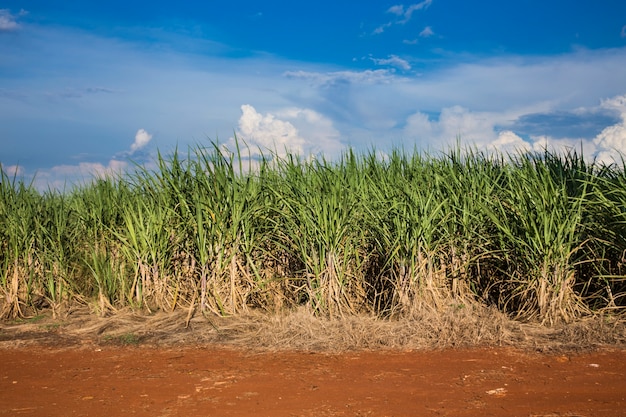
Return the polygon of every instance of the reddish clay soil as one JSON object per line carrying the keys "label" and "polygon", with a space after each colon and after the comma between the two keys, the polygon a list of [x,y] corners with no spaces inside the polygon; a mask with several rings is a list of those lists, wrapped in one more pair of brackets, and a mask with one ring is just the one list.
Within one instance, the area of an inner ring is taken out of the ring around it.
{"label": "reddish clay soil", "polygon": [[294,352],[254,352],[215,347],[168,348],[99,346],[67,347],[60,349],[34,345],[0,350],[0,415],[67,416],[372,416],[626,416],[626,351],[615,349],[586,353],[550,355],[499,348],[418,352],[352,352],[337,354]]}

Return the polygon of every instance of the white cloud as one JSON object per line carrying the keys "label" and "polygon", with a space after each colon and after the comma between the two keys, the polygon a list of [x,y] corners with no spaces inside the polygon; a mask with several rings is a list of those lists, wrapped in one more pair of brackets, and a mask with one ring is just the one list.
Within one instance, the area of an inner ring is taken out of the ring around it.
{"label": "white cloud", "polygon": [[91,177],[104,177],[121,173],[127,168],[128,162],[112,159],[106,165],[94,162],[82,162],[77,165],[62,165],[56,166],[50,169],[50,173],[55,175],[73,177],[81,177],[87,179]]}
{"label": "white cloud", "polygon": [[[120,175],[127,171],[130,167],[128,162],[119,158],[124,158],[145,147],[152,140],[152,135],[143,129],[139,129],[135,135],[135,139],[130,149],[130,152],[121,152],[105,163],[89,161],[80,162],[77,164],[59,164],[47,169],[39,169],[34,176],[34,183],[35,187],[41,190],[51,189],[62,190],[70,187],[75,184],[81,184],[89,181],[95,178],[105,178]],[[27,176],[27,172],[21,168],[19,168],[18,174]]]}
{"label": "white cloud", "polygon": [[[619,112],[621,120],[617,123],[604,129],[595,138],[575,137],[554,138],[548,135],[532,135],[525,141],[519,135],[508,129],[502,129],[497,126],[505,126],[528,111],[524,109],[506,112],[475,112],[459,106],[442,108],[438,119],[433,119],[420,111],[408,116],[404,129],[405,136],[414,139],[424,147],[439,150],[448,148],[455,145],[458,137],[463,145],[470,145],[482,149],[513,153],[520,151],[535,151],[540,152],[546,149],[559,153],[572,149],[580,151],[589,160],[595,157],[599,162],[612,163],[621,160],[621,156],[626,155],[626,94],[601,101],[600,108]],[[580,111],[593,109],[576,109]]]}
{"label": "white cloud", "polygon": [[432,4],[432,0],[425,0],[419,3],[410,5],[405,10],[404,5],[396,5],[389,8],[386,12],[402,17],[402,20],[398,21],[398,23],[402,24],[406,23],[411,20],[413,13],[418,10],[426,9]]}
{"label": "white cloud", "polygon": [[332,84],[338,82],[346,82],[364,84],[388,84],[394,80],[394,75],[388,70],[381,69],[379,70],[352,71],[320,72],[298,71],[289,71],[282,73],[285,77],[293,79],[301,79],[311,81],[315,84],[322,85]]}
{"label": "white cloud", "polygon": [[568,149],[578,149],[582,146],[585,155],[597,155],[598,148],[589,140],[583,140],[579,138],[561,138],[557,139],[544,135],[531,136],[529,140],[525,140],[514,132],[508,129],[502,129],[498,127],[508,124],[526,111],[522,109],[514,111],[492,112],[474,112],[459,106],[454,106],[442,109],[438,119],[431,119],[425,114],[418,112],[410,116],[407,120],[404,131],[406,136],[414,138],[422,147],[426,147],[432,150],[442,150],[455,146],[459,138],[462,146],[469,146],[488,151],[495,151],[512,154],[522,151],[541,151],[548,149],[557,152],[562,152]]}
{"label": "white cloud", "polygon": [[281,156],[288,153],[299,154],[336,153],[340,151],[342,145],[339,140],[339,133],[333,126],[331,121],[313,110],[297,108],[288,108],[281,110],[275,114],[268,113],[264,114],[258,113],[252,105],[241,105],[242,114],[239,120],[239,128],[236,135],[248,144],[252,154],[265,153],[269,151]]}
{"label": "white cloud", "polygon": [[299,136],[298,130],[290,123],[276,118],[273,114],[268,113],[265,115],[258,113],[254,107],[246,104],[241,106],[242,115],[239,120],[238,136],[242,138],[247,144],[253,147],[259,147],[261,152],[271,151],[275,152],[279,155],[284,155],[289,152],[299,154],[303,153],[303,148],[306,140]]}
{"label": "white cloud", "polygon": [[624,25],[621,30],[621,36],[622,38],[626,38],[626,25]]}
{"label": "white cloud", "polygon": [[556,138],[546,135],[534,135],[529,138],[530,150],[536,152],[542,153],[546,150],[556,154],[562,154],[572,150],[576,151],[579,155],[582,154],[587,162],[590,162],[600,154],[596,145],[590,140],[582,138]]}
{"label": "white cloud", "polygon": [[317,154],[321,153],[329,156],[336,155],[341,152],[344,147],[340,140],[340,133],[334,126],[331,120],[319,113],[313,110],[293,107],[277,112],[277,116],[288,121],[297,127],[300,136],[304,138],[305,142],[304,147],[304,152],[308,154]]}
{"label": "white cloud", "polygon": [[624,114],[626,111],[626,94],[620,96],[616,96],[608,99],[602,100],[601,107],[618,111],[623,117],[626,117],[626,114]]}
{"label": "white cloud", "polygon": [[437,126],[435,122],[430,120],[428,115],[418,111],[408,117],[406,121],[406,125],[404,129],[404,134],[413,137],[424,138],[428,138],[432,137],[433,131]]}
{"label": "white cloud", "polygon": [[598,160],[608,163],[619,161],[623,155],[626,155],[626,94],[602,101],[601,106],[603,108],[617,111],[620,115],[621,121],[615,125],[609,126],[604,129],[594,138],[593,142],[597,147]]}
{"label": "white cloud", "polygon": [[0,164],[0,170],[1,170],[11,179],[15,177],[17,178],[22,177],[25,173],[25,172],[24,168],[18,165],[8,165],[6,166],[1,163]]}
{"label": "white cloud", "polygon": [[88,182],[96,178],[105,178],[114,177],[122,174],[129,168],[129,164],[125,161],[112,159],[105,164],[94,162],[84,162],[74,165],[65,164],[55,166],[49,169],[38,170],[34,178],[34,186],[41,191],[49,189],[58,190],[65,190],[70,188],[74,185],[83,184]]}
{"label": "white cloud", "polygon": [[417,112],[407,118],[404,134],[417,140],[419,144],[438,149],[443,149],[454,145],[459,137],[463,143],[470,143],[480,147],[490,147],[498,143],[510,143],[511,136],[500,137],[495,128],[497,124],[506,120],[507,115],[489,112],[473,112],[460,106],[442,108],[438,119],[433,120],[427,115],[421,112]]}
{"label": "white cloud", "polygon": [[[608,126],[593,138],[583,137],[564,137],[556,138],[549,135],[531,135],[526,143],[521,149],[541,152],[547,149],[552,152],[561,153],[572,149],[582,153],[587,161],[594,159],[599,162],[609,164],[621,161],[622,156],[626,155],[626,94],[601,101],[599,109],[611,110],[620,114],[620,121],[614,125]],[[573,113],[579,112],[583,114],[597,109],[593,108],[577,108]],[[497,141],[493,144],[501,149],[502,142]]]}
{"label": "white cloud", "polygon": [[494,133],[493,128],[496,116],[486,112],[473,112],[465,108],[457,106],[443,109],[440,115],[438,123],[443,135],[453,138],[458,135],[464,138],[464,140],[476,143],[483,143],[491,140]]}
{"label": "white cloud", "polygon": [[425,0],[421,2],[410,6],[409,6],[404,13],[404,21],[401,23],[405,23],[409,21],[412,17],[413,12],[424,9],[428,8],[432,3],[432,0]]}
{"label": "white cloud", "polygon": [[27,14],[23,9],[16,15],[12,14],[9,9],[0,9],[0,32],[7,31],[12,31],[17,30],[20,26],[17,21],[17,17]]}
{"label": "white cloud", "polygon": [[416,11],[428,8],[432,4],[432,0],[425,0],[419,3],[413,4],[405,8],[403,4],[392,6],[386,10],[386,13],[393,14],[398,16],[398,20],[391,22],[386,23],[377,27],[373,32],[373,34],[380,34],[384,32],[386,28],[390,27],[394,24],[405,24],[409,22],[412,18],[413,13]]}
{"label": "white cloud", "polygon": [[388,23],[383,24],[374,29],[373,34],[380,34],[384,32],[386,28],[390,27],[393,23],[392,22],[388,22]]}
{"label": "white cloud", "polygon": [[396,15],[400,16],[404,14],[404,6],[402,5],[393,5],[395,6],[391,6],[387,11],[387,13],[395,14]]}
{"label": "white cloud", "polygon": [[427,26],[420,32],[419,36],[425,38],[427,38],[434,35],[434,31],[433,31],[431,26]]}
{"label": "white cloud", "polygon": [[545,110],[551,108],[589,106],[595,105],[600,97],[621,94],[626,83],[626,48],[591,50],[579,50],[569,54],[546,57],[532,57],[510,56],[480,60],[476,60],[429,73],[419,78],[397,80],[393,83],[403,83],[402,91],[398,91],[398,100],[403,96],[419,97],[421,102],[428,103],[428,110],[434,111],[455,104],[474,110],[479,110],[529,106],[545,105]]}
{"label": "white cloud", "polygon": [[531,149],[531,145],[525,141],[519,136],[511,131],[508,130],[499,132],[497,138],[484,147],[488,150],[493,149],[505,154],[515,155],[519,152],[529,151]]}
{"label": "white cloud", "polygon": [[132,154],[133,153],[140,149],[144,147],[149,143],[152,138],[152,135],[147,132],[147,131],[143,129],[139,129],[135,135],[135,139],[130,149]]}
{"label": "white cloud", "polygon": [[379,59],[371,57],[370,59],[377,65],[387,65],[399,68],[403,70],[410,70],[411,66],[407,61],[395,55],[390,55],[385,59]]}

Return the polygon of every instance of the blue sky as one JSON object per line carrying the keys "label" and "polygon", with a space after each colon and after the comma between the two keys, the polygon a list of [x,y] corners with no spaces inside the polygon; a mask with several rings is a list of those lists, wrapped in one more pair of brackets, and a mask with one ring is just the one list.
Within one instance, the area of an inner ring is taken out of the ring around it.
{"label": "blue sky", "polygon": [[128,1],[0,1],[0,162],[5,170],[29,178],[36,174],[36,185],[60,187],[66,181],[125,169],[133,161],[149,164],[158,149],[164,152],[215,139],[228,145],[235,134],[255,147],[337,156],[344,148],[387,150],[399,146],[435,152],[455,144],[459,135],[463,143],[483,149],[507,151],[574,147],[607,162],[626,150],[626,1],[592,1],[530,0],[513,2],[491,1],[427,0],[414,2],[376,1],[259,2],[245,1],[214,2]]}

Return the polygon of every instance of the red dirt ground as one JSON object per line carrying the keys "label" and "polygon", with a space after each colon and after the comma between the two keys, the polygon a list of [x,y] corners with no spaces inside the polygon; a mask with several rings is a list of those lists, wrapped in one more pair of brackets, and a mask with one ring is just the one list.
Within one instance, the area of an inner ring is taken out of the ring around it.
{"label": "red dirt ground", "polygon": [[175,348],[93,346],[54,348],[31,346],[0,350],[0,415],[15,416],[190,416],[542,416],[608,416],[626,416],[626,351],[615,349],[576,354],[550,355],[501,348],[418,352],[352,352],[337,354],[286,352],[258,353],[210,346]]}

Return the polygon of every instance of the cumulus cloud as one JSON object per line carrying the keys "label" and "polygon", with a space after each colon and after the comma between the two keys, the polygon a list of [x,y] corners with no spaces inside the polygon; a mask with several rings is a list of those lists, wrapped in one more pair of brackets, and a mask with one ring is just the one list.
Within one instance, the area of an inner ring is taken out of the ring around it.
{"label": "cumulus cloud", "polygon": [[527,116],[525,109],[505,112],[476,112],[460,106],[444,107],[436,118],[421,112],[415,112],[407,118],[403,130],[405,137],[412,138],[424,148],[435,150],[446,149],[456,144],[459,137],[463,146],[468,145],[489,151],[494,150],[507,153],[515,153],[521,151],[532,151],[541,152],[546,149],[556,153],[560,153],[573,149],[580,151],[589,159],[594,158],[600,162],[608,164],[619,161],[626,155],[626,94],[601,101],[600,108],[579,109],[571,114],[578,112],[583,115],[603,113],[599,110],[612,111],[619,114],[618,122],[608,126],[595,136],[576,135],[555,137],[548,134],[531,134],[523,138],[515,129],[520,126],[515,122]]}
{"label": "cumulus cloud", "polygon": [[495,150],[499,152],[512,155],[521,152],[531,151],[531,144],[523,140],[520,136],[509,130],[505,130],[498,133],[496,139],[491,141],[487,146],[482,146],[488,150]]}
{"label": "cumulus cloud", "polygon": [[573,148],[579,149],[584,144],[584,155],[594,155],[598,149],[589,141],[584,142],[579,138],[561,138],[557,139],[544,135],[531,136],[526,140],[512,130],[502,126],[510,125],[524,110],[504,112],[477,112],[458,106],[442,108],[438,118],[432,118],[425,114],[420,112],[415,113],[408,117],[406,123],[404,131],[405,135],[412,137],[424,147],[433,150],[441,150],[456,146],[457,140],[461,141],[461,146],[471,146],[481,150],[515,154],[519,152],[536,151],[540,152],[546,149],[558,152]]}
{"label": "cumulus cloud", "polygon": [[147,145],[150,141],[152,139],[152,135],[147,132],[147,131],[143,129],[139,129],[135,135],[135,139],[130,149],[132,154],[133,153],[141,149]]}
{"label": "cumulus cloud", "polygon": [[0,170],[2,171],[10,178],[18,177],[22,177],[25,173],[25,172],[24,168],[18,165],[6,165],[6,166],[1,163],[0,164]]}
{"label": "cumulus cloud", "polygon": [[532,152],[543,152],[546,150],[556,154],[562,154],[569,151],[574,150],[578,153],[582,153],[586,161],[590,161],[598,155],[598,149],[591,140],[583,138],[557,138],[547,135],[531,135],[527,141]]}
{"label": "cumulus cloud", "polygon": [[620,160],[621,156],[626,155],[626,94],[602,101],[601,107],[613,110],[619,113],[621,119],[619,123],[607,127],[594,138],[593,143],[598,147],[597,156],[599,160],[608,163],[614,162]]}
{"label": "cumulus cloud", "polygon": [[18,17],[19,17],[24,15],[28,13],[22,9],[17,15],[12,14],[9,9],[0,9],[0,32],[7,32],[17,30],[20,26],[17,21]]}
{"label": "cumulus cloud", "polygon": [[[546,149],[557,152],[563,152],[564,150],[571,149],[581,150],[587,159],[595,158],[596,161],[607,164],[611,164],[617,162],[621,162],[622,157],[626,155],[626,95],[620,95],[608,99],[602,100],[599,106],[600,110],[612,111],[618,115],[618,122],[605,127],[600,133],[591,138],[583,135],[578,137],[574,136],[566,137],[556,137],[548,135],[531,135],[529,139],[533,151],[539,151]],[[598,109],[581,109],[588,113],[598,112]]]}
{"label": "cumulus cloud", "polygon": [[250,147],[253,154],[260,152],[264,153],[268,151],[275,152],[278,156],[283,156],[287,153],[302,154],[327,153],[336,153],[342,146],[339,140],[339,134],[333,126],[331,121],[320,114],[310,109],[292,108],[283,109],[275,114],[269,113],[261,114],[252,106],[247,104],[240,107],[242,112],[238,125],[237,136],[244,140]]}
{"label": "cumulus cloud", "polygon": [[125,161],[112,159],[105,164],[97,162],[82,162],[76,165],[64,164],[55,166],[49,169],[38,170],[34,178],[34,186],[38,189],[44,191],[50,189],[62,191],[72,187],[73,185],[84,184],[96,178],[109,178],[121,175],[129,169],[129,164]]}
{"label": "cumulus cloud", "polygon": [[512,137],[512,132],[508,132],[504,135],[496,129],[496,126],[506,121],[511,115],[492,112],[474,112],[460,106],[453,106],[442,109],[437,119],[432,118],[425,114],[418,111],[407,118],[404,130],[405,135],[416,139],[420,144],[437,149],[453,146],[459,137],[465,143],[470,143],[482,148],[494,147],[499,144],[508,146],[515,142],[520,145],[519,139]]}
{"label": "cumulus cloud", "polygon": [[[59,164],[47,169],[39,169],[35,175],[30,175],[34,180],[35,187],[41,190],[51,189],[62,190],[77,184],[83,184],[96,178],[105,178],[114,177],[126,173],[131,166],[126,159],[138,151],[144,148],[152,139],[152,135],[144,129],[138,129],[129,151],[119,152],[107,162],[103,162],[86,161],[75,164]],[[26,176],[30,174],[19,168],[18,174]],[[146,165],[149,166],[151,162],[149,160]],[[7,168],[18,169],[17,167],[9,167]]]}
{"label": "cumulus cloud", "polygon": [[260,147],[262,152],[269,150],[274,151],[279,155],[283,155],[288,152],[302,154],[305,140],[299,136],[298,130],[289,122],[278,119],[272,114],[268,113],[264,115],[257,112],[253,106],[245,104],[241,106],[242,115],[239,120],[238,136],[242,137],[249,145]]}
{"label": "cumulus cloud", "polygon": [[50,173],[59,176],[88,178],[93,177],[105,177],[122,173],[127,168],[128,162],[112,159],[106,165],[101,163],[93,162],[82,162],[76,165],[59,165],[50,169]]}
{"label": "cumulus cloud", "polygon": [[332,120],[313,110],[294,107],[277,112],[277,117],[287,120],[297,128],[300,136],[304,138],[305,142],[304,147],[304,152],[308,154],[316,154],[335,155],[339,153],[344,147],[340,139],[340,133],[334,126]]}
{"label": "cumulus cloud", "polygon": [[[587,160],[593,159],[601,163],[610,164],[621,161],[626,154],[626,94],[601,101],[599,107],[581,108],[566,114],[565,120],[575,120],[575,115],[579,114],[583,122],[582,129],[569,129],[570,135],[531,134],[526,141],[528,150],[540,152],[547,149],[553,152],[560,153],[573,149],[581,152]],[[584,128],[585,118],[596,116],[600,122],[614,119],[607,119],[605,112],[612,112],[618,115],[617,121],[605,127],[596,135],[589,136],[589,130]],[[557,113],[555,123],[559,123],[559,119],[564,118]],[[577,130],[581,133],[576,135]]]}
{"label": "cumulus cloud", "polygon": [[411,66],[409,62],[395,55],[390,55],[385,59],[379,59],[371,57],[369,58],[377,65],[387,65],[399,68],[403,70],[410,70]]}

